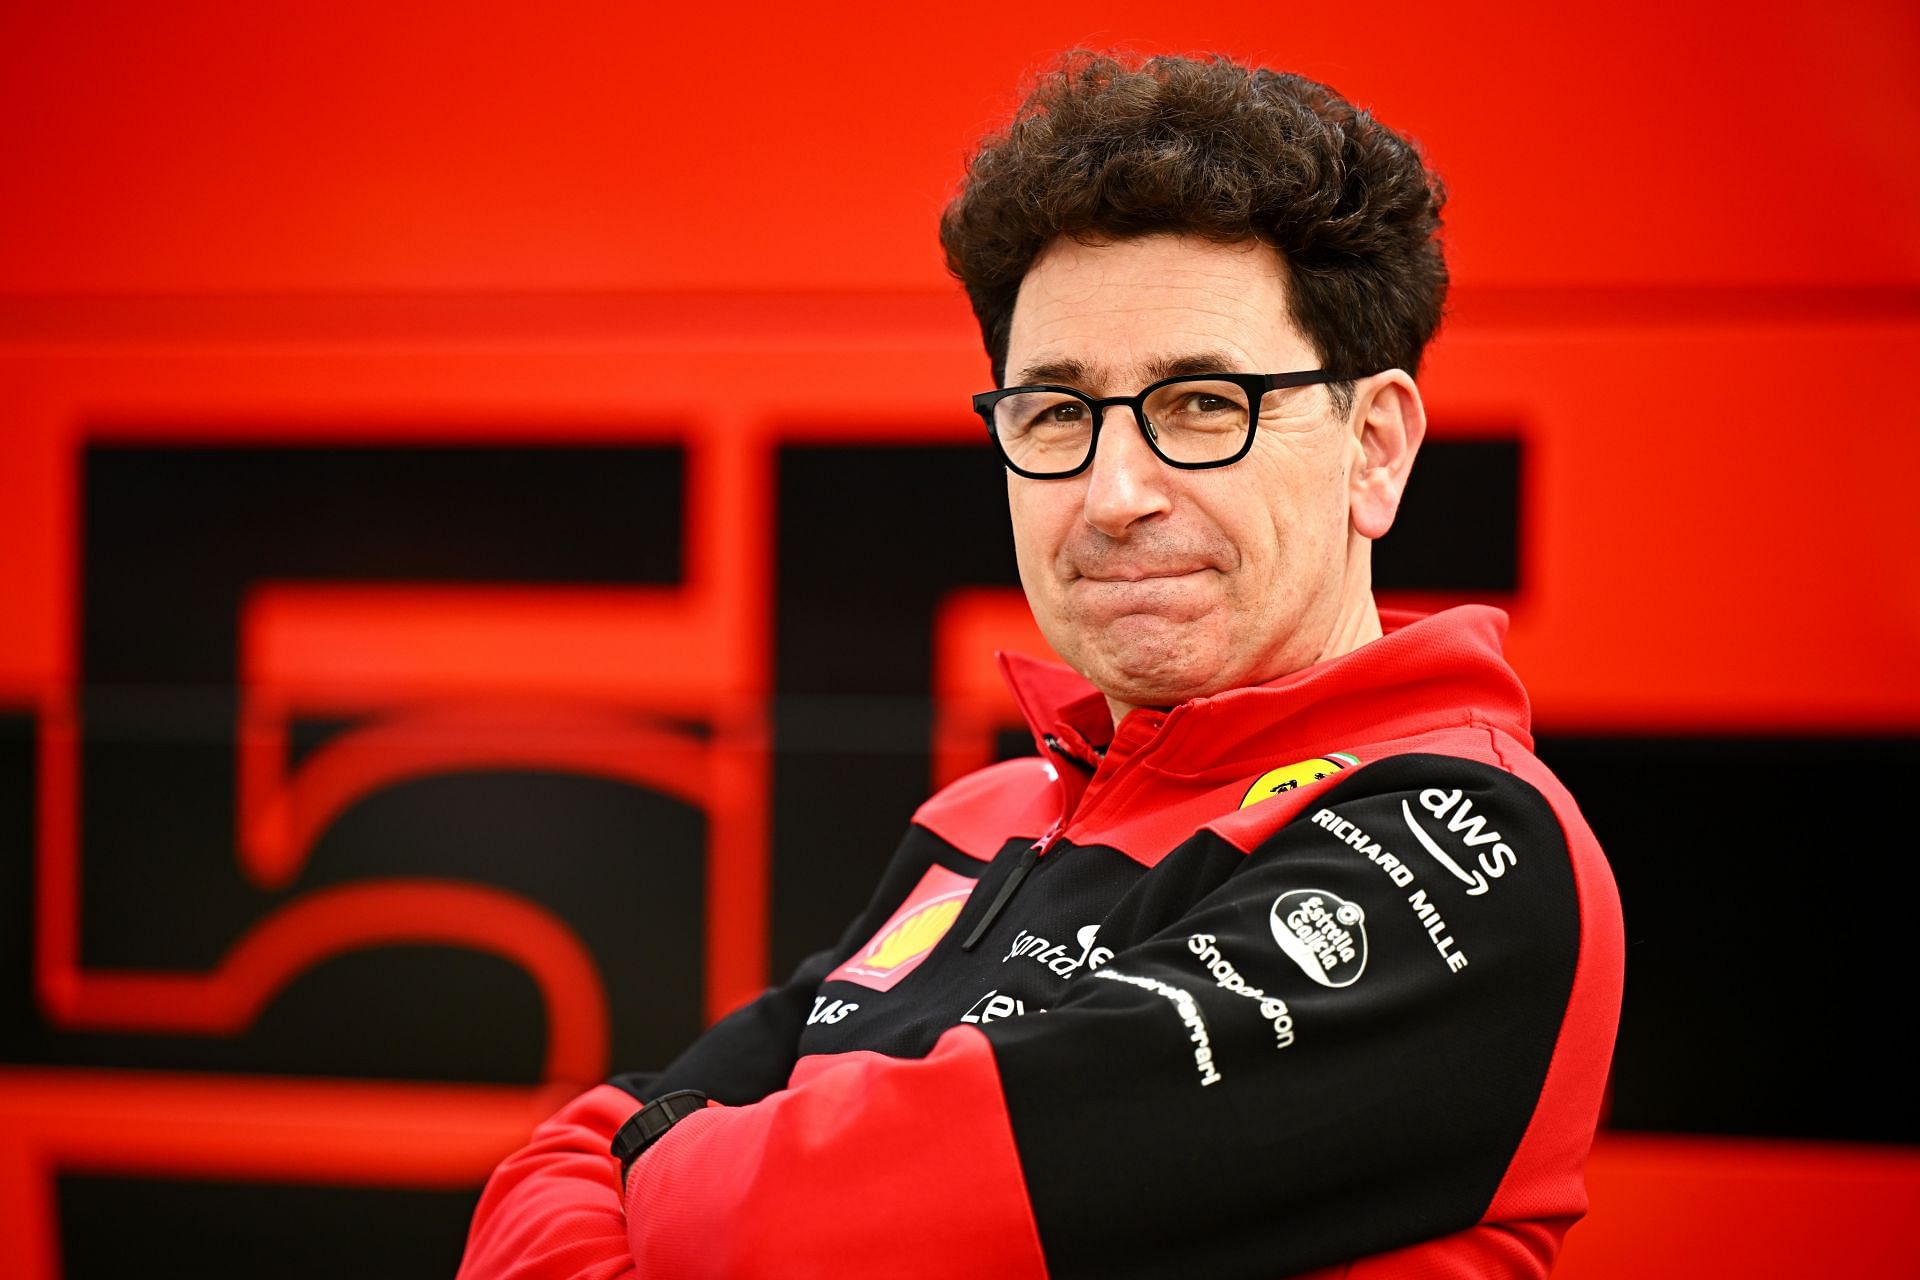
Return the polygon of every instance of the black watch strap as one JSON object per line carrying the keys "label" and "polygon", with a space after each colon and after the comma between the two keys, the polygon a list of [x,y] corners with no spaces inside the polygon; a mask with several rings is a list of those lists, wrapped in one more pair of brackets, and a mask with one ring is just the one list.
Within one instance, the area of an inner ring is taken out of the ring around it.
{"label": "black watch strap", "polygon": [[682,1119],[704,1108],[709,1100],[707,1095],[695,1090],[680,1090],[662,1096],[648,1103],[620,1127],[611,1142],[611,1152],[621,1161],[620,1176],[623,1191],[632,1163],[650,1146]]}

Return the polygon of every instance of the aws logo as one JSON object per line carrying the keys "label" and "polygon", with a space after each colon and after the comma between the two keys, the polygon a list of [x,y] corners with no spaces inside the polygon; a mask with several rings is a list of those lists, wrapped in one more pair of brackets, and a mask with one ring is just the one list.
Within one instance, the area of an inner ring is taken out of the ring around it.
{"label": "aws logo", "polygon": [[1325,757],[1316,757],[1268,771],[1255,780],[1242,799],[1238,808],[1244,809],[1278,794],[1296,789],[1305,784],[1322,780],[1344,769],[1356,766],[1361,763],[1358,757],[1349,753],[1334,752]]}
{"label": "aws logo", "polygon": [[854,956],[827,975],[827,981],[847,981],[878,990],[889,990],[921,964],[956,921],[976,881],[934,865],[926,872],[897,911]]}
{"label": "aws logo", "polygon": [[[1518,864],[1518,855],[1498,830],[1489,828],[1487,814],[1475,812],[1473,802],[1458,789],[1427,788],[1418,795],[1422,807],[1445,822],[1445,830],[1466,846],[1459,861],[1443,849],[1416,818],[1405,799],[1401,803],[1404,819],[1411,832],[1434,860],[1465,885],[1468,896],[1480,896],[1489,892],[1491,880],[1499,879]],[[1478,857],[1471,860],[1478,865],[1462,865],[1478,849]]]}

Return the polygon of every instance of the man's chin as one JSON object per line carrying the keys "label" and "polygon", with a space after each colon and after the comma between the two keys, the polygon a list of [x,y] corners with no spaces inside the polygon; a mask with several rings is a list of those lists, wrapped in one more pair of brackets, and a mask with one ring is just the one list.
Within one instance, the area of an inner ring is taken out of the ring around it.
{"label": "man's chin", "polygon": [[1087,678],[1110,700],[1137,707],[1167,707],[1219,691],[1232,683],[1218,663],[1197,662],[1191,652],[1172,653],[1128,653],[1105,655],[1086,667]]}
{"label": "man's chin", "polygon": [[1243,673],[1235,662],[1232,642],[1206,618],[1178,619],[1147,612],[1137,612],[1098,623],[1081,615],[1073,624],[1044,629],[1055,650],[1110,700],[1132,706],[1170,706],[1231,687]]}

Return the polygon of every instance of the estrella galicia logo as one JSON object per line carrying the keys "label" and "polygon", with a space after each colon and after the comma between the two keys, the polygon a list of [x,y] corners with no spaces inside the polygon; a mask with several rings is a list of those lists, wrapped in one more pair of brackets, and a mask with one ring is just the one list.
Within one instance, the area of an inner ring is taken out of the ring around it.
{"label": "estrella galicia logo", "polygon": [[1275,900],[1270,913],[1270,925],[1277,944],[1313,982],[1332,989],[1350,986],[1364,973],[1367,957],[1367,937],[1364,925],[1365,914],[1360,906],[1324,889],[1306,889],[1287,892]]}
{"label": "estrella galicia logo", "polygon": [[1465,867],[1443,849],[1418,821],[1405,799],[1401,804],[1404,819],[1411,832],[1422,846],[1441,866],[1467,886],[1468,896],[1479,896],[1489,892],[1489,879],[1498,879],[1517,864],[1518,858],[1498,830],[1488,830],[1486,815],[1473,812],[1473,802],[1458,789],[1426,788],[1418,796],[1423,808],[1445,821],[1447,832],[1458,835],[1470,854],[1473,849],[1483,849],[1474,860],[1478,866],[1471,868]]}

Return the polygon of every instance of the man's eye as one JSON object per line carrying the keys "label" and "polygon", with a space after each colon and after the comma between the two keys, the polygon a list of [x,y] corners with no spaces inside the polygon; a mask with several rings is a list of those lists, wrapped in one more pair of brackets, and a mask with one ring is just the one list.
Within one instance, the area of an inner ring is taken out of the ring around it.
{"label": "man's eye", "polygon": [[1085,407],[1077,402],[1070,400],[1043,406],[1030,418],[1027,429],[1034,429],[1057,425],[1078,424],[1084,422],[1086,417]]}

